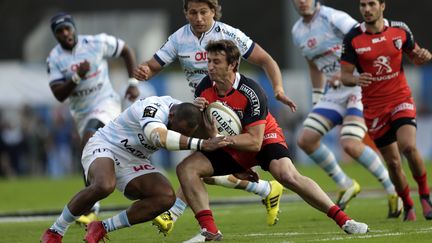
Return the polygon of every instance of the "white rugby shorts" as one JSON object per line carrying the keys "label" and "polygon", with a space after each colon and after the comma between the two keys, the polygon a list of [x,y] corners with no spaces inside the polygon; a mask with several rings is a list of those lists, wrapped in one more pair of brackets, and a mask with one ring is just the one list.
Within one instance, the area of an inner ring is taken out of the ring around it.
{"label": "white rugby shorts", "polygon": [[89,169],[94,160],[101,157],[107,157],[112,159],[115,167],[116,183],[116,188],[123,193],[128,183],[133,179],[139,176],[151,173],[163,173],[155,167],[154,167],[149,160],[137,158],[128,152],[116,147],[101,139],[93,136],[87,143],[84,148],[81,161],[84,171],[86,180],[87,178]]}

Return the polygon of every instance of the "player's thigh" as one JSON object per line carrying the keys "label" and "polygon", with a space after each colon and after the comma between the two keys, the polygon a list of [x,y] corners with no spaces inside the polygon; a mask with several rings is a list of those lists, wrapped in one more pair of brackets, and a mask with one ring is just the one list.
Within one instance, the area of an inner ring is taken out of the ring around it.
{"label": "player's thigh", "polygon": [[87,175],[87,179],[90,185],[94,184],[99,185],[105,185],[105,187],[110,188],[115,188],[116,180],[115,170],[114,166],[114,162],[111,158],[105,157],[99,157],[95,159],[94,160],[89,167]]}
{"label": "player's thigh", "polygon": [[396,142],[394,142],[382,147],[379,147],[379,149],[389,169],[397,167],[399,167],[401,163],[401,158],[398,146]]}
{"label": "player's thigh", "polygon": [[[212,176],[227,175],[235,173],[243,172],[247,169],[240,165],[240,163],[234,158],[240,156],[240,154],[233,150],[228,151],[223,149],[219,149],[211,152],[206,152],[198,153],[200,157],[196,157],[198,163],[195,165],[199,167],[204,166],[200,170],[205,172],[205,177]],[[199,161],[205,161],[204,165]]]}
{"label": "player's thigh", "polygon": [[86,180],[91,184],[96,183],[108,184],[110,185],[116,181],[116,174],[114,164],[115,156],[104,141],[98,140],[94,138],[88,142],[83,151],[81,161],[83,168]]}
{"label": "player's thigh", "polygon": [[175,197],[175,193],[170,182],[165,176],[160,173],[156,172],[157,173],[152,173],[144,174],[134,178],[127,184],[125,189],[124,194],[127,198],[135,200],[136,199],[152,198],[153,197],[157,198],[164,197]]}
{"label": "player's thigh", "polygon": [[416,124],[413,118],[403,118],[405,119],[400,119],[394,122],[398,122],[400,124],[397,126],[396,135],[397,141],[399,146],[402,150],[408,147],[412,148],[416,147],[416,133],[417,131]]}

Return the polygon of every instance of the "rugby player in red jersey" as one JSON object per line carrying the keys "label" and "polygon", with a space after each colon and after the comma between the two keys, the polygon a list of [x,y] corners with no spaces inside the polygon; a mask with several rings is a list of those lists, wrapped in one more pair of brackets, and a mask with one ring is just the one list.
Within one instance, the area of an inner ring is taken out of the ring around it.
{"label": "rugby player in red jersey", "polygon": [[182,191],[195,215],[201,227],[201,233],[186,242],[201,242],[211,240],[220,240],[222,236],[215,223],[210,209],[208,195],[201,178],[217,175],[222,175],[243,172],[254,166],[258,165],[265,170],[270,172],[275,179],[283,185],[298,194],[309,204],[334,219],[339,226],[348,233],[365,233],[369,230],[366,224],[357,222],[349,218],[327,195],[313,180],[300,174],[296,169],[289,157],[289,153],[282,130],[268,110],[267,98],[262,88],[254,81],[238,73],[237,69],[239,64],[240,51],[232,41],[228,40],[211,41],[206,47],[209,73],[196,88],[194,103],[203,110],[208,104],[218,100],[230,107],[238,114],[243,128],[242,134],[225,137],[230,143],[228,147],[210,152],[195,152],[183,160],[177,167],[177,173],[181,186]]}
{"label": "rugby player in red jersey", "polygon": [[[425,166],[416,146],[416,108],[404,72],[402,64],[403,53],[406,53],[408,57],[413,63],[418,65],[423,64],[431,60],[431,53],[417,44],[414,40],[411,31],[405,23],[384,19],[383,15],[386,5],[384,0],[360,0],[360,11],[364,21],[345,36],[341,60],[342,68],[342,82],[348,86],[358,85],[362,87],[362,99],[364,106],[364,114],[369,134],[376,144],[387,163],[391,179],[404,203],[404,221],[415,221],[416,217],[406,177],[401,165],[400,151],[407,159],[413,176],[418,185],[418,189],[424,217],[428,220],[432,219],[432,207]],[[354,69],[358,71],[359,75],[354,75]]]}

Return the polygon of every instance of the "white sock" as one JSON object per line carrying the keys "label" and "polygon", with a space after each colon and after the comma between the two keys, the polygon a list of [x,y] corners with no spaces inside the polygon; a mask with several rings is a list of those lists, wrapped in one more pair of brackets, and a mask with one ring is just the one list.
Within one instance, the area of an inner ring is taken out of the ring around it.
{"label": "white sock", "polygon": [[187,206],[188,205],[179,198],[176,198],[175,204],[172,207],[169,211],[171,212],[171,216],[172,216],[174,222],[183,214]]}
{"label": "white sock", "polygon": [[254,193],[261,196],[263,198],[267,197],[270,193],[271,189],[270,183],[268,181],[262,180],[257,181],[259,182],[249,182],[246,188],[246,191]]}
{"label": "white sock", "polygon": [[[229,188],[236,188],[236,186],[240,184],[241,180],[230,175],[225,175],[221,176],[215,176],[211,177],[213,178],[216,185],[220,185]],[[229,179],[230,177],[233,179],[235,179],[235,181]]]}
{"label": "white sock", "polygon": [[72,215],[67,206],[65,206],[61,214],[50,228],[51,230],[55,231],[61,235],[63,236],[66,232],[71,223],[75,222],[75,220],[80,216],[76,216]]}
{"label": "white sock", "polygon": [[119,229],[131,226],[128,219],[126,211],[126,209],[118,214],[110,218],[103,220],[102,223],[107,232],[110,232]]}

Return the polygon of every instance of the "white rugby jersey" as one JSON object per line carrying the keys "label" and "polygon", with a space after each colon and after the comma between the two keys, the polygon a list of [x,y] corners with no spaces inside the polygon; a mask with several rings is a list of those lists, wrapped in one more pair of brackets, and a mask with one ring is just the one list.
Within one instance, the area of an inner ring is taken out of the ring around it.
{"label": "white rugby jersey", "polygon": [[199,39],[193,34],[191,25],[189,24],[184,26],[171,35],[163,46],[155,53],[154,57],[162,67],[173,62],[178,58],[182,67],[192,92],[194,92],[196,87],[203,78],[208,74],[207,65],[207,55],[205,48],[209,41],[215,40],[228,39],[233,41],[238,47],[243,58],[247,59],[252,51],[255,43],[246,35],[241,31],[226,24],[221,22],[215,21],[209,31],[203,34]]}
{"label": "white rugby jersey", "polygon": [[112,36],[103,33],[96,35],[78,35],[77,43],[72,51],[64,50],[59,44],[54,47],[47,58],[48,71],[51,85],[59,82],[63,82],[71,77],[75,72],[78,64],[86,60],[90,63],[90,69],[85,77],[77,86],[69,97],[69,106],[73,117],[83,117],[87,113],[94,109],[100,102],[106,99],[115,99],[119,100],[119,96],[114,90],[109,79],[108,65],[106,59],[112,57],[118,57],[124,46],[124,41]]}
{"label": "white rugby jersey", "polygon": [[99,138],[117,148],[119,148],[141,159],[149,159],[152,153],[159,149],[146,139],[143,132],[146,125],[151,122],[156,122],[163,123],[166,127],[168,124],[169,111],[172,105],[180,103],[182,102],[169,96],[152,96],[145,99],[141,99],[132,104],[129,108],[124,111],[116,118],[95,133],[94,137]]}
{"label": "white rugby jersey", "polygon": [[320,8],[311,21],[308,23],[303,22],[303,18],[297,20],[292,29],[292,34],[294,43],[301,51],[303,56],[307,58],[308,60],[313,61],[320,71],[325,74],[328,79],[332,77],[335,73],[340,72],[340,59],[344,35],[350,31],[357,23],[353,18],[344,12],[328,7],[320,5]]}

